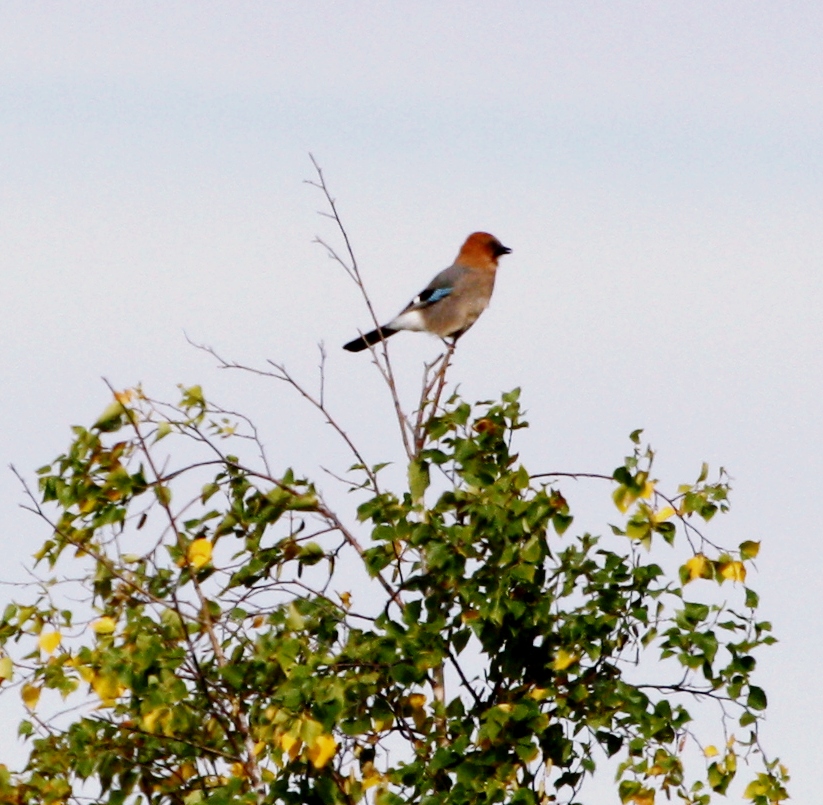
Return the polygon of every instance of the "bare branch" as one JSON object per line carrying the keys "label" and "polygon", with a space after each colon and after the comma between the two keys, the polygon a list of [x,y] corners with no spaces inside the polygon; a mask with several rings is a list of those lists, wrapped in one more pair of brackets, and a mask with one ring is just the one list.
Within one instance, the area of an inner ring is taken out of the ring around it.
{"label": "bare branch", "polygon": [[414,454],[418,456],[426,441],[426,425],[438,412],[440,401],[446,380],[446,374],[454,352],[456,342],[452,342],[447,346],[447,350],[430,364],[425,365],[422,389],[415,422],[413,429],[414,439]]}
{"label": "bare branch", "polygon": [[274,371],[268,371],[249,366],[225,359],[210,346],[193,342],[187,338],[192,346],[210,355],[217,361],[220,368],[238,370],[277,380],[289,385],[322,414],[325,419],[326,423],[330,425],[345,443],[355,458],[357,464],[361,467],[369,479],[375,492],[379,493],[379,485],[376,475],[371,469],[363,456],[347,433],[331,414],[324,402],[324,380],[323,371],[325,356],[321,346],[321,373],[320,396],[315,396],[310,392],[286,370],[285,366],[269,360],[269,365],[273,367]]}
{"label": "bare branch", "polygon": [[[348,260],[342,258],[337,251],[322,239],[318,237],[314,240],[325,248],[329,257],[339,264],[358,287],[374,326],[378,328],[380,324],[361,275],[348,233],[341,219],[334,199],[327,185],[321,168],[311,153],[310,158],[317,174],[317,181],[307,180],[306,183],[322,191],[331,213],[320,213],[334,221],[345,244]],[[408,459],[412,460],[414,455],[410,441],[408,420],[401,405],[387,346],[386,341],[381,339],[379,353],[376,345],[369,347],[375,364],[388,387],[400,429],[401,437]]]}

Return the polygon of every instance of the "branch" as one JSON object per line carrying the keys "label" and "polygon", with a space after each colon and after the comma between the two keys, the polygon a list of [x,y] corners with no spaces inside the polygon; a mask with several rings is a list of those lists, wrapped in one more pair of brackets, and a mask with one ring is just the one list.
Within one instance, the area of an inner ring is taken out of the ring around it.
{"label": "branch", "polygon": [[[182,548],[179,529],[167,495],[157,495],[159,502],[166,515],[178,543],[196,595],[200,603],[200,621],[208,636],[218,666],[222,668],[228,664],[214,627],[214,623],[209,613],[208,599],[201,587],[196,570],[192,571],[187,554]],[[262,803],[265,795],[261,771],[254,748],[255,744],[248,719],[242,708],[240,697],[230,694],[232,720],[237,731],[241,735],[245,751],[245,767],[259,803]],[[150,470],[156,480],[162,476],[143,436],[133,411],[127,406],[122,407],[131,425]],[[104,381],[112,393],[117,398],[114,388],[108,381]]]}
{"label": "branch", "polygon": [[[447,345],[447,350],[431,363],[425,365],[421,395],[413,430],[414,438],[414,453],[416,457],[423,448],[426,438],[426,426],[437,413],[446,380],[446,373],[452,359],[456,343],[453,341]],[[434,397],[430,396],[434,389]]]}
{"label": "branch", "polygon": [[212,347],[204,344],[198,344],[192,341],[186,336],[187,341],[194,347],[209,354],[217,361],[220,368],[241,370],[260,376],[274,379],[288,384],[324,416],[326,423],[330,425],[345,443],[355,458],[358,465],[362,467],[369,479],[375,492],[379,494],[379,487],[376,475],[370,468],[365,459],[347,433],[331,414],[325,404],[324,397],[324,379],[321,372],[321,386],[319,398],[313,395],[287,371],[284,365],[267,360],[275,371],[269,371],[256,368],[225,359]]}
{"label": "branch", "polygon": [[[336,203],[327,185],[321,168],[311,153],[310,158],[317,174],[317,180],[306,180],[307,184],[321,191],[330,209],[330,213],[319,213],[334,221],[343,239],[348,257],[348,262],[339,255],[336,250],[318,236],[314,241],[325,248],[329,257],[340,265],[359,290],[375,328],[379,328],[380,324],[362,278],[349,236],[337,210]],[[381,339],[381,349],[378,354],[376,345],[369,347],[374,361],[389,390],[401,433],[401,437],[407,456],[410,462],[414,457],[409,435],[409,423],[401,405],[387,346],[386,341]]]}

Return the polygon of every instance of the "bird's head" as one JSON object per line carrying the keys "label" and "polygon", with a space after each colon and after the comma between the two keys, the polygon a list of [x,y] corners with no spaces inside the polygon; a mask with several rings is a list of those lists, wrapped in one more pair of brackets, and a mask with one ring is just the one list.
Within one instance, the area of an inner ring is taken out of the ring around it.
{"label": "bird's head", "polygon": [[470,235],[462,246],[455,262],[465,265],[474,267],[496,269],[499,257],[510,253],[511,249],[505,246],[494,236],[486,232],[475,232]]}

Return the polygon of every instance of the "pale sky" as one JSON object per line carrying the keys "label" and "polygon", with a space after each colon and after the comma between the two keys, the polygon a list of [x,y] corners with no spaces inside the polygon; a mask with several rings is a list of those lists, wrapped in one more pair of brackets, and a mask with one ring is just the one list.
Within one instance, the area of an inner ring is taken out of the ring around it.
{"label": "pale sky", "polygon": [[[731,514],[716,526],[721,541],[762,540],[757,574],[750,580],[781,643],[760,655],[760,682],[771,698],[763,742],[789,765],[795,803],[818,802],[823,608],[823,565],[817,497],[823,473],[823,323],[823,6],[814,2],[382,2],[19,2],[0,5],[0,358],[2,369],[0,460],[29,474],[67,447],[72,423],[91,424],[108,401],[102,376],[121,388],[141,381],[153,396],[175,399],[177,383],[199,383],[222,403],[255,416],[280,466],[294,465],[325,483],[319,464],[343,471],[351,461],[287,389],[219,371],[185,342],[183,332],[247,364],[276,359],[310,382],[321,340],[328,350],[327,395],[341,419],[374,462],[399,458],[390,410],[368,355],[346,354],[338,347],[370,323],[353,287],[311,240],[335,237],[312,187],[311,151],[325,169],[380,315],[390,318],[454,256],[468,232],[488,229],[514,251],[502,262],[492,306],[460,344],[452,377],[468,400],[490,398],[519,384],[533,426],[520,452],[530,470],[612,471],[628,449],[627,433],[641,426],[659,454],[658,477],[672,485],[695,478],[703,460],[726,467],[735,480]],[[6,578],[23,578],[22,564],[46,536],[38,523],[17,508],[23,497],[13,476],[0,472]],[[411,393],[439,342],[405,332],[391,342],[404,391]]]}

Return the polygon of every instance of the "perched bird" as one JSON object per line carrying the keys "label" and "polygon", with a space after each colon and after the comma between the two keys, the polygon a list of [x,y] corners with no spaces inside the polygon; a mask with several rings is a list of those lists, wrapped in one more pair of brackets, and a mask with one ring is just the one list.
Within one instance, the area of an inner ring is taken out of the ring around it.
{"label": "perched bird", "polygon": [[352,352],[359,352],[403,330],[430,332],[443,338],[450,337],[455,341],[469,329],[488,305],[493,289],[499,257],[512,252],[492,235],[484,232],[475,232],[468,237],[452,265],[436,275],[426,288],[416,297],[390,322],[347,343],[343,348]]}

